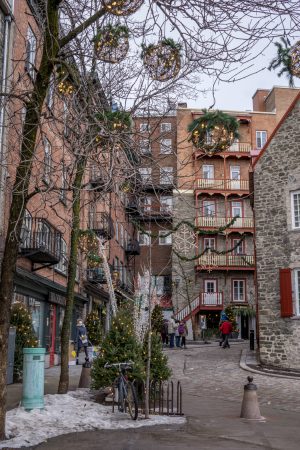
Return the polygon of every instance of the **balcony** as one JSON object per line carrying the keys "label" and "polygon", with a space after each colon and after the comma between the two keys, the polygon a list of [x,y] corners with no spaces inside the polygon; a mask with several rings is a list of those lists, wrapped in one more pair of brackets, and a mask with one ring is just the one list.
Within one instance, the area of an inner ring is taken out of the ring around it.
{"label": "balcony", "polygon": [[205,292],[201,292],[200,295],[200,308],[198,309],[207,309],[211,310],[212,309],[222,310],[223,308],[223,292],[217,292],[211,293]]}
{"label": "balcony", "polygon": [[128,200],[125,207],[127,213],[133,216],[139,216],[140,214],[140,208],[138,202],[135,200]]}
{"label": "balcony", "polygon": [[151,206],[143,206],[142,205],[140,214],[144,220],[169,220],[171,219],[173,214],[172,209],[172,208],[166,205],[153,205]]}
{"label": "balcony", "polygon": [[132,240],[130,241],[129,241],[125,249],[126,254],[129,255],[135,256],[136,255],[140,255],[140,246],[138,241],[136,240]]}
{"label": "balcony", "polygon": [[249,180],[245,180],[241,179],[240,180],[232,179],[213,179],[215,178],[208,179],[204,178],[200,178],[196,180],[195,189],[219,191],[249,191]]}
{"label": "balcony", "polygon": [[[223,227],[233,221],[234,217],[225,218],[227,217],[205,216],[201,216],[196,218],[196,226],[203,228],[218,228]],[[254,221],[253,218],[247,217],[236,217],[234,223],[227,229],[253,229],[254,225]]]}
{"label": "balcony", "polygon": [[54,265],[60,263],[61,251],[61,235],[47,220],[40,218],[31,219],[31,217],[24,220],[21,231],[21,240],[19,249],[21,256],[28,258],[34,263],[48,265]]}
{"label": "balcony", "polygon": [[113,222],[111,217],[108,213],[104,212],[101,212],[97,213],[91,213],[89,219],[88,228],[94,231],[98,237],[100,237],[104,240],[109,240],[113,238],[114,236],[114,229]]}
{"label": "balcony", "polygon": [[[239,156],[246,156],[250,157],[250,153],[252,149],[251,145],[250,143],[242,142],[237,142],[235,143],[234,143],[225,151],[218,152],[211,155],[212,156],[219,156],[231,154],[235,154]],[[205,150],[197,149],[195,153],[196,157],[204,154],[204,153],[208,154]]]}
{"label": "balcony", "polygon": [[255,264],[254,255],[246,255],[240,254],[234,255],[230,253],[226,254],[219,255],[214,253],[207,253],[198,258],[196,265],[198,270],[228,270],[230,269],[235,270],[255,270]]}
{"label": "balcony", "polygon": [[106,284],[106,279],[103,268],[94,268],[92,269],[87,269],[87,273],[86,279],[91,283],[102,284]]}

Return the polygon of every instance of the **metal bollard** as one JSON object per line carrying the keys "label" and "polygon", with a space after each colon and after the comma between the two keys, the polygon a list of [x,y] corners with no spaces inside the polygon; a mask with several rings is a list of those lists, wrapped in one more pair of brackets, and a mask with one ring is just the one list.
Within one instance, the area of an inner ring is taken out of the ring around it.
{"label": "metal bollard", "polygon": [[257,387],[253,382],[253,377],[247,376],[248,382],[244,387],[244,394],[242,404],[241,413],[240,417],[245,419],[256,420],[263,420],[263,417],[261,416],[257,396]]}
{"label": "metal bollard", "polygon": [[250,350],[254,350],[254,330],[250,330]]}

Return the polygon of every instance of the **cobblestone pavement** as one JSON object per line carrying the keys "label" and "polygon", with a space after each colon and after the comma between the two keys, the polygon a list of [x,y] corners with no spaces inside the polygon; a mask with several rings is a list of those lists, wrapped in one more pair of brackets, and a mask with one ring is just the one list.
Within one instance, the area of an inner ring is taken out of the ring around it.
{"label": "cobblestone pavement", "polygon": [[258,392],[259,402],[261,406],[272,406],[272,408],[288,411],[300,412],[300,403],[299,399],[300,391],[300,380],[294,380],[282,378],[275,378],[264,375],[250,373],[240,368],[239,365],[240,356],[242,349],[248,347],[249,343],[232,343],[230,349],[224,349],[220,347],[217,342],[199,347],[191,346],[186,350],[179,349],[166,351],[175,376],[182,381],[185,394],[190,394],[201,397],[210,393],[216,398],[227,400],[241,401],[243,393],[243,386],[246,384],[248,375],[253,376],[255,384],[258,386]]}

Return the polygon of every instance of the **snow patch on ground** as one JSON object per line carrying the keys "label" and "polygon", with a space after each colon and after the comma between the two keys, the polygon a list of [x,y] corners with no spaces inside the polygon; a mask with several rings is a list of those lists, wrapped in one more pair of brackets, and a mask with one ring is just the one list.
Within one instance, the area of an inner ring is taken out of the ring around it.
{"label": "snow patch on ground", "polygon": [[184,417],[153,416],[148,420],[141,419],[136,421],[129,419],[127,414],[118,412],[112,413],[112,408],[92,402],[92,394],[86,389],[79,389],[64,395],[45,395],[45,408],[42,410],[33,410],[29,412],[25,411],[23,407],[17,408],[8,412],[6,418],[6,431],[8,440],[0,442],[0,448],[18,448],[22,446],[30,447],[45,441],[53,437],[74,432],[107,429],[114,429],[135,428],[145,426],[177,424],[181,424],[185,422]]}

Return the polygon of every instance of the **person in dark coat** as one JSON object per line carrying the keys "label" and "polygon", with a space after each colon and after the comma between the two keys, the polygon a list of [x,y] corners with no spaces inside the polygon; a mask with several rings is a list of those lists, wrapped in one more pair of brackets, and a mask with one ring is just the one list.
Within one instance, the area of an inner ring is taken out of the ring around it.
{"label": "person in dark coat", "polygon": [[161,337],[163,346],[166,345],[168,345],[168,321],[165,319],[162,326],[161,331]]}
{"label": "person in dark coat", "polygon": [[89,362],[88,351],[87,352],[88,342],[88,338],[87,331],[82,319],[78,319],[77,321],[76,334],[75,346],[76,354],[76,365],[80,364],[79,363],[79,353],[82,347],[84,349],[86,362]]}

